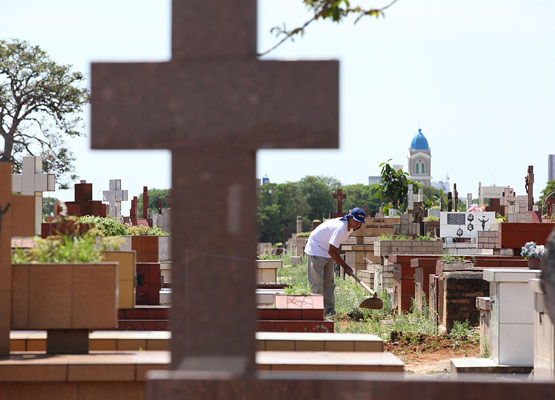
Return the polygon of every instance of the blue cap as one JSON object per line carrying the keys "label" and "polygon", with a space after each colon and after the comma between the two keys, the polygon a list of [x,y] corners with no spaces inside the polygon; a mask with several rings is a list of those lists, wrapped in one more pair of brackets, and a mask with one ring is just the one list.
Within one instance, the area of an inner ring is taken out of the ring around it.
{"label": "blue cap", "polygon": [[365,212],[362,208],[356,207],[352,209],[350,213],[356,221],[363,223],[365,222],[366,213]]}
{"label": "blue cap", "polygon": [[351,217],[358,222],[364,223],[366,215],[365,211],[362,208],[356,207],[352,209],[350,213],[341,218],[342,220],[346,220],[350,217]]}

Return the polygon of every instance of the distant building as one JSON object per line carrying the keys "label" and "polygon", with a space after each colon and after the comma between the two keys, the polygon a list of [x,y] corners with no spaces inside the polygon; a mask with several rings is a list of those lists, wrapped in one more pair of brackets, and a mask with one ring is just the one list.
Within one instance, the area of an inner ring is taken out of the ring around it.
{"label": "distant building", "polygon": [[431,186],[439,190],[443,190],[444,193],[448,193],[450,191],[450,187],[448,179],[447,181],[433,181],[431,182]]}
{"label": "distant building", "polygon": [[266,176],[262,178],[262,183],[263,185],[269,183],[270,181],[268,176]]}
{"label": "distant building", "polygon": [[555,155],[548,155],[548,181],[555,180]]}
{"label": "distant building", "polygon": [[425,137],[421,131],[421,129],[419,129],[417,134],[413,137],[408,155],[408,165],[409,179],[420,182],[424,185],[429,186],[431,185],[431,150]]}

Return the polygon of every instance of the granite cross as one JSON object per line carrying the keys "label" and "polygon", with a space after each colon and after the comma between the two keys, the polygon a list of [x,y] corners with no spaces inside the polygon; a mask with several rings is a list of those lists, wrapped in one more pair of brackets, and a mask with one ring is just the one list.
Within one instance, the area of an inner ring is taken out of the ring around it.
{"label": "granite cross", "polygon": [[526,190],[528,198],[527,205],[527,210],[529,211],[533,211],[534,200],[533,199],[534,174],[533,170],[533,166],[529,165],[528,168],[526,179]]}
{"label": "granite cross", "polygon": [[22,168],[22,174],[16,174],[12,175],[12,188],[14,192],[20,192],[24,195],[35,195],[35,234],[40,235],[43,209],[43,203],[42,192],[55,190],[55,174],[42,174],[43,168],[42,157],[38,156],[27,156],[23,157]]}
{"label": "granite cross", "polygon": [[338,189],[337,193],[335,194],[333,194],[333,198],[336,199],[337,199],[338,203],[337,213],[342,213],[342,199],[344,199],[347,197],[346,194],[343,194],[341,189]]}
{"label": "granite cross", "polygon": [[121,190],[121,179],[114,179],[109,181],[109,191],[103,191],[103,201],[107,201],[109,204],[108,215],[113,218],[119,218],[121,215],[121,201],[128,201],[128,190]]}
{"label": "granite cross", "polygon": [[255,373],[255,265],[257,236],[256,201],[256,150],[262,148],[338,148],[339,65],[337,61],[261,61],[256,58],[257,0],[222,1],[210,0],[173,1],[172,10],[172,61],[160,63],[93,63],[91,70],[91,143],[94,149],[168,149],[172,150],[172,194],[177,200],[173,206],[172,228],[173,254],[174,279],[172,283],[172,368],[199,371],[223,371],[241,375]]}

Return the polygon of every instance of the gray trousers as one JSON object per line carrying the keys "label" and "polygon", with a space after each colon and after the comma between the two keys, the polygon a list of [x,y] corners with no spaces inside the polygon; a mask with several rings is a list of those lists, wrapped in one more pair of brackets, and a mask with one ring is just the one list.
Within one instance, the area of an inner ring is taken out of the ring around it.
{"label": "gray trousers", "polygon": [[308,281],[311,286],[311,290],[313,294],[323,294],[324,300],[324,307],[325,315],[335,311],[335,296],[334,292],[335,288],[334,277],[334,259],[308,255]]}

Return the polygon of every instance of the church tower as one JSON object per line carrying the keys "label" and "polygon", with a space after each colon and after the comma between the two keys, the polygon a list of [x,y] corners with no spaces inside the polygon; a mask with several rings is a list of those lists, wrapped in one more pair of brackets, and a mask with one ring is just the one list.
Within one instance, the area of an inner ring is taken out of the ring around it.
{"label": "church tower", "polygon": [[408,165],[409,179],[420,182],[424,185],[429,186],[431,185],[431,152],[427,140],[421,131],[421,129],[419,129],[417,134],[413,137],[408,155]]}

